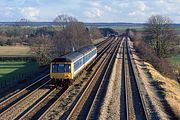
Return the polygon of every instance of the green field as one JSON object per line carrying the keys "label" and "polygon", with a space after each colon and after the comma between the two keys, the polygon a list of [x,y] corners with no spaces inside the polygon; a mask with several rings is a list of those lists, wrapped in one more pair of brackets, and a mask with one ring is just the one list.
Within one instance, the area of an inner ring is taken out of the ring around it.
{"label": "green field", "polygon": [[175,55],[169,58],[172,64],[175,65],[180,65],[180,55]]}
{"label": "green field", "polygon": [[0,65],[0,82],[4,81],[4,80],[8,81],[15,80],[22,78],[26,76],[28,76],[35,72],[39,69],[38,64],[34,62],[15,62],[13,61],[3,62],[1,60]]}
{"label": "green field", "polygon": [[[109,27],[116,30],[126,30],[127,28],[132,29],[136,29],[138,31],[144,31],[144,26],[108,26]],[[180,31],[180,26],[175,26],[175,28],[174,26],[175,30]],[[99,28],[105,28],[106,26],[102,26]]]}
{"label": "green field", "polygon": [[142,26],[134,26],[130,27],[126,26],[115,26],[111,27],[112,29],[119,30],[126,30],[127,28],[132,29],[136,29],[138,31],[143,31],[144,29],[144,27]]}

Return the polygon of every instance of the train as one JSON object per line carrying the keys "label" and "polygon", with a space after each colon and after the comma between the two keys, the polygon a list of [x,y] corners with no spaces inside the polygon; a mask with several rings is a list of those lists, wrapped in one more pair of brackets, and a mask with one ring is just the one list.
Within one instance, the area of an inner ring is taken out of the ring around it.
{"label": "train", "polygon": [[68,85],[74,81],[75,79],[83,69],[95,59],[97,55],[97,48],[95,46],[91,45],[84,47],[76,51],[60,57],[56,58],[55,59],[51,61],[50,66],[50,78],[53,85],[58,86],[63,86]]}

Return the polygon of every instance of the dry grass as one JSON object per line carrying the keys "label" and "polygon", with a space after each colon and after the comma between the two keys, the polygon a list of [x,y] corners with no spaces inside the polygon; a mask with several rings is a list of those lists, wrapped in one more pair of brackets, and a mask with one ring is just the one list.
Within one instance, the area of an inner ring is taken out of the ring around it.
{"label": "dry grass", "polygon": [[151,64],[147,63],[145,63],[149,72],[151,75],[153,79],[154,80],[158,83],[160,84],[158,85],[164,89],[165,98],[172,109],[176,115],[180,118],[180,93],[179,95],[180,91],[180,84],[174,80],[167,78],[163,76],[156,70],[154,68]]}
{"label": "dry grass", "polygon": [[99,43],[105,40],[105,38],[98,38],[100,39],[96,39],[92,40],[92,43],[95,44]]}
{"label": "dry grass", "polygon": [[0,49],[0,56],[28,56],[32,54],[30,50],[30,47],[28,46],[1,46]]}

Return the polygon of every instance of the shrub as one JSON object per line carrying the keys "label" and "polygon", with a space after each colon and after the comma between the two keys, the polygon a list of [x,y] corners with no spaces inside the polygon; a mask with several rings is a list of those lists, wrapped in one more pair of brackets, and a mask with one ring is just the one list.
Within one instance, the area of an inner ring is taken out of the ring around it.
{"label": "shrub", "polygon": [[[148,45],[148,44],[141,40],[134,40],[134,47],[139,54],[141,58],[150,63],[159,71],[164,75],[170,78],[175,79],[175,75],[174,70],[172,66],[169,61],[164,58],[159,58],[156,54],[153,48]],[[132,37],[131,37],[132,39],[134,38]]]}

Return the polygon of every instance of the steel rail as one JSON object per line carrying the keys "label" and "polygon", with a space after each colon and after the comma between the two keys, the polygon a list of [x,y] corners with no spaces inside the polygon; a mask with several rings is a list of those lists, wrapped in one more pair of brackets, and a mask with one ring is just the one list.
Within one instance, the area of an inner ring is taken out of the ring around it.
{"label": "steel rail", "polygon": [[24,88],[18,92],[11,96],[6,99],[0,103],[0,108],[1,110],[5,108],[6,106],[11,104],[11,103],[15,101],[19,98],[28,93],[30,91],[27,91],[27,90],[36,84],[42,81],[43,80],[45,80],[43,79],[49,76],[49,74],[48,74],[44,76],[35,82]]}
{"label": "steel rail", "polygon": [[5,114],[11,109],[13,109],[13,107],[19,104],[27,98],[36,92],[41,88],[50,82],[51,81],[46,81],[46,82],[37,88],[29,94],[21,99],[21,100],[17,102],[4,111],[0,114],[0,117]]}
{"label": "steel rail", "polygon": [[126,49],[127,53],[126,51],[127,55],[127,59],[129,62],[128,61],[129,66],[131,66],[134,78],[136,84],[134,85],[136,86],[138,91],[138,95],[140,99],[140,101],[139,101],[141,105],[142,108],[141,108],[143,112],[143,117],[145,120],[149,120],[149,116],[147,111],[146,108],[145,101],[141,92],[141,88],[139,82],[137,81],[138,79],[135,73],[135,69],[133,63],[132,65],[132,60],[133,60],[130,55],[130,49],[128,43],[128,38],[126,35]]}
{"label": "steel rail", "polygon": [[[43,120],[43,117],[47,115],[48,113],[55,105],[61,98],[60,96],[46,111],[37,119],[39,120]],[[106,45],[109,47],[105,47],[102,52],[98,55],[98,58],[97,56],[93,63],[90,64],[88,68],[86,68],[87,71],[90,67],[91,66],[95,66],[93,64],[94,62],[99,60],[99,59],[107,50],[110,46],[111,44]]]}
{"label": "steel rail", "polygon": [[103,81],[104,82],[107,75],[108,71],[113,63],[112,64],[113,60],[114,58],[115,60],[115,55],[117,54],[118,48],[122,46],[122,40],[120,45],[119,47],[119,42],[117,45],[115,49],[111,58],[110,57],[110,62],[109,62],[107,67],[105,71],[102,79],[97,91],[94,98],[90,108],[86,117],[86,120],[89,120],[91,118],[91,114],[93,110],[93,108],[95,105],[96,101],[95,100],[97,99],[98,95],[99,94],[101,89],[103,85]]}
{"label": "steel rail", "polygon": [[42,101],[40,101],[35,105],[27,112],[21,117],[20,116],[19,120],[29,119],[29,114],[30,114],[40,106],[46,99],[56,91],[56,88],[54,88],[51,92],[46,95],[43,99],[40,100]]}
{"label": "steel rail", "polygon": [[[106,61],[108,61],[108,59],[107,59],[109,56],[110,52],[109,51],[106,57],[105,57],[96,71],[93,75],[93,76],[88,84],[88,85],[81,95],[79,99],[76,103],[75,105],[67,117],[67,120],[71,119],[73,115],[76,111],[78,107],[83,100],[84,97],[87,93],[88,92],[90,91],[93,84],[94,83],[95,84],[97,80],[95,79],[98,73],[101,69],[104,64],[105,66]],[[113,50],[113,46],[110,50],[111,52]]]}

